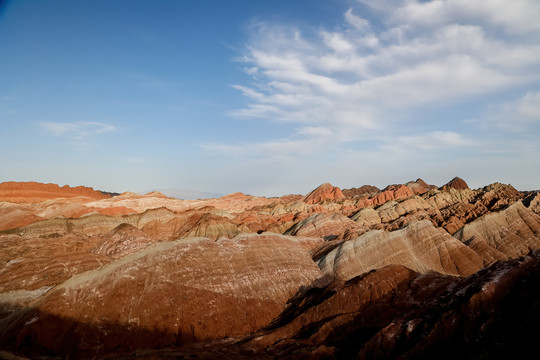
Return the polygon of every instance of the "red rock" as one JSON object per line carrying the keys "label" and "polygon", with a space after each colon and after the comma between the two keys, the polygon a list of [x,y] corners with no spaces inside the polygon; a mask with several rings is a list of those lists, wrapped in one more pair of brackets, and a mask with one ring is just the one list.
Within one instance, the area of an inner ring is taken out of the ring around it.
{"label": "red rock", "polygon": [[34,290],[44,287],[50,287],[60,284],[74,275],[103,266],[111,260],[107,257],[89,252],[98,242],[100,238],[89,238],[72,234],[62,235],[56,234],[49,237],[23,237],[16,235],[0,235],[0,294],[10,291],[21,290]]}
{"label": "red rock", "polygon": [[0,343],[45,349],[61,356],[85,355],[90,357],[113,351],[168,346],[243,334],[256,330],[267,323],[282,311],[288,299],[302,286],[308,286],[322,275],[305,250],[293,240],[277,235],[256,236],[215,242],[200,238],[157,244],[96,270],[73,277],[47,293],[31,308],[21,309],[2,330]]}
{"label": "red rock", "polygon": [[359,228],[359,225],[355,222],[347,217],[338,213],[317,213],[298,223],[286,231],[285,234],[297,236],[319,237],[327,240],[331,240],[339,238],[343,238],[347,230]]}
{"label": "red rock", "polygon": [[405,184],[407,186],[415,193],[413,194],[419,195],[423,194],[432,189],[436,189],[437,187],[433,185],[429,185],[424,181],[421,179],[417,179],[416,181],[412,182],[412,181]]}
{"label": "red rock", "polygon": [[105,255],[110,257],[113,259],[117,259],[132,254],[149,246],[157,241],[147,236],[145,233],[134,226],[126,223],[123,223],[114,229],[90,251],[93,253],[100,255]]}
{"label": "red rock", "polygon": [[525,255],[532,249],[536,249],[540,248],[540,216],[524,206],[521,202],[517,202],[500,212],[487,214],[466,225],[457,232],[454,236],[479,254],[483,258],[484,266],[488,266],[498,260],[504,260]]}
{"label": "red rock", "polygon": [[164,198],[168,199],[169,197],[158,191],[153,191],[144,195],[144,196],[149,197],[153,197]]}
{"label": "red rock", "polygon": [[345,198],[341,190],[337,187],[332,186],[330,183],[324,183],[308,194],[302,199],[305,203],[310,204],[315,204],[327,200],[340,200]]}
{"label": "red rock", "polygon": [[250,195],[247,195],[241,192],[235,192],[237,193],[233,193],[225,195],[219,198],[221,200],[248,200],[250,197]]}
{"label": "red rock", "polygon": [[17,203],[33,203],[58,198],[64,198],[77,197],[81,196],[86,198],[96,200],[110,198],[110,195],[104,194],[89,187],[79,186],[75,187],[71,187],[67,185],[61,187],[55,184],[47,184],[32,182],[5,182],[0,184],[0,201],[7,201]]}
{"label": "red rock", "polygon": [[454,177],[453,179],[448,182],[448,183],[441,187],[441,190],[446,190],[446,191],[450,189],[462,190],[467,189],[469,188],[466,182],[462,179],[458,177]]}
{"label": "red rock", "polygon": [[344,189],[342,190],[343,194],[347,197],[357,197],[372,196],[381,191],[380,190],[380,189],[374,186],[370,185],[363,185],[362,187],[356,188]]}
{"label": "red rock", "polygon": [[104,215],[112,216],[121,215],[125,215],[136,214],[137,212],[136,210],[130,209],[126,207],[121,206],[119,207],[112,207],[106,208],[96,209],[96,211]]}
{"label": "red rock", "polygon": [[399,230],[390,232],[382,231],[370,231],[353,240],[347,241],[320,259],[318,263],[324,274],[344,281],[372,270],[380,268],[393,264],[402,265],[422,273],[433,271],[451,275],[469,275],[479,270],[482,266],[482,260],[478,254],[443,230],[435,227],[429,220],[409,223],[406,227]]}
{"label": "red rock", "polygon": [[230,346],[231,352],[251,348],[255,355],[262,354],[291,359],[300,354],[306,359],[321,346],[333,349],[336,358],[382,359],[483,358],[495,358],[500,359],[517,356],[526,358],[536,350],[537,326],[540,312],[537,306],[540,292],[536,285],[540,280],[540,252],[536,251],[520,259],[506,262],[500,262],[489,268],[463,279],[433,274],[419,274],[401,266],[392,265],[352,279],[346,282],[336,281],[324,287],[310,289],[299,293],[289,301],[288,307],[267,327],[244,340],[235,347]]}
{"label": "red rock", "polygon": [[[453,293],[458,280],[498,260],[518,257],[540,246],[540,201],[537,194],[519,192],[509,185],[495,183],[484,188],[441,191],[419,179],[404,185],[392,185],[372,196],[346,196],[338,189],[326,183],[303,198],[295,194],[272,199],[236,193],[218,199],[186,200],[168,198],[159,193],[140,194],[126,193],[112,198],[94,199],[81,195],[56,197],[35,203],[0,202],[0,334],[0,349],[9,348],[8,344],[31,345],[30,358],[46,355],[117,358],[119,348],[128,352],[126,358],[136,356],[129,352],[142,347],[153,348],[135,354],[151,360],[156,347],[167,346],[181,358],[196,355],[212,357],[249,358],[257,347],[253,341],[237,344],[233,339],[209,341],[224,336],[245,336],[246,332],[259,331],[256,336],[268,334],[261,328],[284,308],[287,298],[301,286],[302,290],[291,302],[295,318],[314,310],[324,315],[308,314],[300,328],[284,335],[270,326],[272,338],[256,357],[334,356],[342,358],[388,354],[387,349],[395,349],[394,335],[416,352],[423,348],[413,338],[428,344],[453,323],[439,322],[443,328],[426,334],[423,317],[401,318],[400,306],[430,307],[443,294]],[[315,292],[310,283],[326,284],[336,277],[356,282],[354,275],[370,280],[351,293],[338,280],[323,293],[332,297],[332,289],[342,289],[349,298],[325,304],[325,299],[301,295]],[[341,333],[355,324],[367,324],[355,337],[363,346],[345,355]],[[471,286],[484,286],[471,297],[470,303],[481,307],[486,296],[499,291],[494,282],[470,282]],[[18,197],[33,201],[44,195],[31,186]],[[413,293],[416,306],[395,295]],[[187,350],[173,348],[201,340],[201,345],[188,346]],[[305,303],[316,299],[322,306],[310,311],[312,304]],[[434,271],[453,275],[449,278],[434,275]],[[439,320],[436,311],[423,314]],[[326,275],[322,274],[311,258],[318,262]],[[379,328],[380,336],[369,331]],[[391,271],[379,270],[388,264]],[[419,273],[395,265],[405,265]]]}
{"label": "red rock", "polygon": [[414,192],[410,188],[405,185],[390,185],[384,189],[379,194],[372,198],[372,203],[375,205],[380,205],[392,200],[396,200],[410,198],[408,197],[414,196]]}
{"label": "red rock", "polygon": [[40,220],[43,220],[43,218],[35,214],[35,211],[27,207],[17,204],[13,204],[5,203],[0,206],[0,231],[5,230],[26,226],[27,225]]}

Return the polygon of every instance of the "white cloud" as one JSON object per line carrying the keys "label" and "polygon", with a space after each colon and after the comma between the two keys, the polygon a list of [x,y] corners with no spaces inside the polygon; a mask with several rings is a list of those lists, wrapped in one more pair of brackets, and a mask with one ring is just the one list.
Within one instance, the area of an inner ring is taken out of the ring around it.
{"label": "white cloud", "polygon": [[411,136],[399,136],[394,139],[389,139],[388,143],[381,147],[382,149],[396,153],[410,152],[412,150],[432,151],[433,150],[449,149],[469,148],[478,144],[474,141],[467,138],[461,134],[451,131],[436,131],[434,132],[427,133]]}
{"label": "white cloud", "polygon": [[533,121],[540,121],[540,92],[529,92],[522,97],[517,103],[515,107],[516,111],[519,115],[519,119],[520,118]]}
{"label": "white cloud", "polygon": [[65,135],[73,137],[85,137],[92,134],[100,134],[116,130],[116,127],[112,125],[99,122],[74,122],[70,123],[66,122],[41,122],[40,125],[44,130],[56,136],[61,136]]}
{"label": "white cloud", "polygon": [[370,26],[369,21],[366,19],[360,17],[353,14],[352,9],[350,7],[344,15],[345,20],[351,25],[358,30],[362,32],[365,32],[369,30]]}
{"label": "white cloud", "polygon": [[514,0],[510,1],[504,0],[439,0],[427,2],[410,1],[396,11],[392,13],[392,21],[398,23],[406,22],[419,26],[424,25],[435,26],[452,23],[456,21],[474,21],[489,26],[499,27],[511,34],[519,34],[540,31],[540,25],[538,21],[540,14],[540,3],[535,0]]}
{"label": "white cloud", "polygon": [[258,72],[258,67],[245,67],[244,70],[248,75],[255,76]]}
{"label": "white cloud", "polygon": [[[431,152],[435,155],[464,148],[479,154],[486,150],[481,147],[495,144],[498,137],[480,125],[487,122],[482,117],[483,109],[503,94],[530,91],[520,101],[492,106],[491,123],[502,124],[529,124],[537,121],[539,97],[536,91],[540,86],[540,1],[467,0],[400,1],[358,0],[362,4],[371,8],[372,12],[362,12],[362,5],[343,11],[342,23],[334,28],[301,29],[283,24],[260,22],[250,27],[250,37],[241,61],[245,63],[246,73],[252,76],[252,83],[232,85],[251,101],[247,107],[231,112],[232,116],[285,123],[291,127],[288,136],[254,143],[206,145],[206,149],[232,155],[263,159],[281,156],[294,160],[301,157],[316,156],[338,149],[381,159],[393,155]],[[526,151],[527,147],[516,147],[517,142],[507,142],[507,151]],[[463,107],[477,109],[459,118],[459,108]],[[451,119],[445,113],[449,108],[458,117]],[[369,144],[370,150],[357,151],[364,144]],[[363,18],[367,14],[376,14],[379,19]],[[475,117],[482,118],[476,122],[463,121]],[[429,117],[425,113],[436,114],[438,108],[441,114]],[[511,116],[519,118],[508,121]]]}
{"label": "white cloud", "polygon": [[482,119],[478,121],[488,129],[495,125],[504,130],[515,133],[522,132],[530,132],[534,133],[539,130],[540,120],[540,91],[531,91],[516,100],[494,105],[486,111]]}
{"label": "white cloud", "polygon": [[[244,59],[251,69],[256,69],[255,88],[236,84],[236,88],[255,101],[250,107],[234,112],[235,115],[280,121],[299,122],[310,121],[314,124],[325,124],[330,127],[345,123],[351,125],[351,111],[361,113],[367,108],[380,114],[382,123],[388,106],[411,109],[434,102],[465,99],[471,95],[492,93],[512,86],[540,80],[540,60],[536,54],[540,49],[539,45],[490,36],[491,31],[484,31],[485,24],[501,25],[496,14],[502,8],[517,16],[521,13],[526,20],[530,15],[521,11],[523,4],[506,6],[501,2],[486,2],[473,6],[458,0],[426,2],[407,1],[400,7],[377,6],[388,12],[387,18],[396,22],[378,34],[366,34],[370,22],[355,15],[351,8],[344,13],[345,29],[338,31],[323,30],[305,37],[299,29],[262,23],[252,28],[254,35],[250,42]],[[424,24],[426,17],[443,18],[440,22],[436,19],[430,32],[415,32],[410,29]],[[460,23],[461,17],[474,19],[478,18],[476,22]],[[468,9],[474,10],[474,17],[462,15]],[[357,122],[356,128],[365,128],[366,122]],[[401,13],[405,20],[396,20]],[[373,2],[365,2],[372,6],[376,6]],[[314,106],[318,110],[313,114]],[[505,26],[498,31],[505,31]]]}
{"label": "white cloud", "polygon": [[66,138],[73,147],[78,150],[89,150],[96,147],[95,136],[115,131],[116,127],[112,125],[99,122],[94,122],[83,121],[79,122],[40,122],[39,124],[41,128],[55,136]]}
{"label": "white cloud", "polygon": [[300,128],[297,132],[302,135],[305,135],[318,138],[327,138],[332,136],[333,135],[331,130],[327,128],[318,126],[319,127],[313,126],[307,126],[309,127],[304,127]]}
{"label": "white cloud", "polygon": [[265,162],[291,164],[300,158],[312,154],[313,143],[309,140],[292,140],[283,139],[273,141],[254,143],[246,143],[230,145],[211,143],[201,144],[202,148],[212,154],[218,154],[229,157],[242,159],[242,164],[246,161],[257,162],[261,159]]}
{"label": "white cloud", "polygon": [[400,6],[410,0],[357,0],[358,2],[366,5],[376,10],[381,11],[387,12],[392,10]]}
{"label": "white cloud", "polygon": [[354,47],[349,41],[345,40],[343,34],[332,32],[334,33],[325,32],[327,31],[322,31],[321,34],[323,38],[326,45],[335,51],[340,53],[344,53],[352,51]]}

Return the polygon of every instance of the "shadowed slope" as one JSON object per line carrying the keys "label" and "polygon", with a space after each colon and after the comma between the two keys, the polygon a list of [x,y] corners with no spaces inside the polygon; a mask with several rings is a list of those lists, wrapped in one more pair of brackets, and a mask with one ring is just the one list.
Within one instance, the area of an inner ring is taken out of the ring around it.
{"label": "shadowed slope", "polygon": [[[282,310],[286,302],[300,287],[309,285],[322,275],[300,243],[279,235],[254,237],[214,242],[202,237],[157,244],[98,269],[75,276],[51,290],[36,302],[33,309],[9,316],[0,324],[3,329],[2,343],[39,347],[63,356],[80,352],[96,353],[113,350],[170,345],[242,334],[256,330],[268,322]],[[141,339],[139,329],[144,329],[145,338]]]}
{"label": "shadowed slope", "polygon": [[535,251],[520,259],[497,263],[489,268],[463,279],[431,274],[421,275],[401,266],[392,265],[344,282],[339,281],[322,288],[315,288],[298,294],[290,300],[287,309],[266,328],[258,333],[242,346],[286,359],[328,358],[349,359],[428,359],[487,358],[491,359],[526,358],[535,352],[540,316],[540,251]]}

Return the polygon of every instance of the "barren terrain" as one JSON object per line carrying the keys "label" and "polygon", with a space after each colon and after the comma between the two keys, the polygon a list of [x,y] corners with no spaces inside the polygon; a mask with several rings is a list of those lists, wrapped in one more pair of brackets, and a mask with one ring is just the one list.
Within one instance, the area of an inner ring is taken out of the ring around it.
{"label": "barren terrain", "polygon": [[169,358],[358,358],[362,359],[427,358],[504,358],[528,354],[539,334],[540,310],[540,193],[518,191],[510,185],[496,183],[471,190],[463,179],[455,178],[440,187],[418,180],[381,188],[360,184],[357,188],[342,189],[326,183],[307,194],[268,198],[236,193],[217,198],[198,200],[181,200],[153,192],[143,195],[128,192],[115,196],[86,187],[73,187],[50,184],[9,182],[0,184],[0,358],[140,359]]}

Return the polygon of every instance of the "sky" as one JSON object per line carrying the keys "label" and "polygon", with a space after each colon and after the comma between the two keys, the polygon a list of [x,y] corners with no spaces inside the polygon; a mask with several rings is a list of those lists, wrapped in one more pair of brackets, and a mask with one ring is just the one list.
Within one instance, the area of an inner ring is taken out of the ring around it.
{"label": "sky", "polygon": [[381,187],[418,179],[440,186],[458,175],[474,189],[495,182],[509,183],[520,190],[540,189],[540,0],[295,0],[180,0],[176,1],[80,0],[0,0],[0,181],[28,181],[87,186],[115,192],[161,189],[187,189],[204,193],[223,194],[240,191],[254,195],[269,196],[308,192],[325,181],[344,189],[369,184]]}

